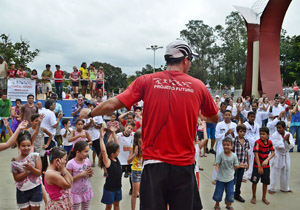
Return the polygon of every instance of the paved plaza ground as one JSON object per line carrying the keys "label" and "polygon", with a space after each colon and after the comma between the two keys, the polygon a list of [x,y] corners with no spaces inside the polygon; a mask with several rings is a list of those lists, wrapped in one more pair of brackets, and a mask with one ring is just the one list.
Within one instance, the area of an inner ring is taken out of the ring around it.
{"label": "paved plaza ground", "polygon": [[[257,205],[250,204],[251,195],[251,184],[249,181],[242,184],[242,196],[246,199],[246,203],[234,202],[233,207],[237,210],[286,210],[299,209],[299,204],[296,200],[300,198],[300,153],[294,152],[291,155],[291,177],[290,186],[294,193],[283,193],[277,190],[274,195],[267,194],[267,199],[272,203],[267,207],[261,200],[262,188],[259,182],[257,193]],[[10,161],[17,153],[17,149],[9,149],[0,153],[0,178],[1,176],[0,185],[0,210],[16,210],[16,191],[13,177],[10,171]],[[200,163],[204,170],[200,172],[200,177],[201,181],[200,192],[203,205],[205,210],[213,209],[214,203],[212,196],[215,188],[211,181],[213,166],[214,156],[210,154],[205,158],[200,158]],[[101,210],[106,208],[100,201],[102,194],[102,189],[105,179],[103,176],[103,172],[100,168],[96,167],[94,177],[92,177],[92,184],[95,196],[91,201],[90,210]],[[127,210],[131,209],[129,190],[129,180],[123,178],[123,199],[120,204],[121,209]],[[225,210],[225,205],[223,201],[220,208]],[[41,209],[45,209],[43,205]]]}

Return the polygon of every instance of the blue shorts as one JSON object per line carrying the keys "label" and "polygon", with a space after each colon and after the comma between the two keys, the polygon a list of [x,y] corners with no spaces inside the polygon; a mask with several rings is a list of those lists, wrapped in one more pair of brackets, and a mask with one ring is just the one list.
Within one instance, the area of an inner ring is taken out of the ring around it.
{"label": "blue shorts", "polygon": [[67,146],[63,145],[63,148],[67,153],[68,156],[73,147],[73,145]]}
{"label": "blue shorts", "polygon": [[25,191],[20,191],[18,188],[16,193],[17,201],[18,208],[22,209],[31,206],[35,207],[40,206],[41,206],[43,198],[43,195],[41,185],[38,186],[32,189]]}
{"label": "blue shorts", "polygon": [[132,182],[141,182],[141,175],[142,171],[140,171],[132,170],[131,174]]}
{"label": "blue shorts", "polygon": [[228,182],[222,182],[217,180],[215,189],[213,197],[213,200],[217,202],[221,202],[222,200],[223,194],[225,189],[226,194],[225,201],[230,202],[228,203],[233,203],[234,201],[234,178],[232,181]]}
{"label": "blue shorts", "polygon": [[1,124],[0,127],[1,133],[4,129],[5,133],[7,131],[3,121],[1,118],[0,123]]}
{"label": "blue shorts", "polygon": [[107,205],[112,205],[114,201],[115,202],[118,202],[122,200],[122,191],[121,189],[117,191],[108,191],[104,189],[106,188],[103,188],[103,193],[102,197],[101,202]]}
{"label": "blue shorts", "polygon": [[215,128],[207,128],[207,135],[208,139],[215,139]]}

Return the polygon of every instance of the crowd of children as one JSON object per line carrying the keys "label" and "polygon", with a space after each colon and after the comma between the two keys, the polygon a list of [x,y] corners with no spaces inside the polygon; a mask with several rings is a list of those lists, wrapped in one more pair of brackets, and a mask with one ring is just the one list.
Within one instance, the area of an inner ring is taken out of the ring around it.
{"label": "crowd of children", "polygon": [[[117,121],[115,112],[110,115],[110,121],[105,122],[102,117],[94,117],[86,120],[77,119],[73,128],[69,119],[63,119],[60,133],[62,137],[62,147],[53,147],[47,150],[54,135],[45,128],[41,126],[45,116],[37,113],[31,116],[31,127],[27,129],[28,121],[20,121],[14,128],[14,134],[10,129],[8,121],[3,118],[3,122],[11,136],[7,143],[0,143],[0,151],[9,148],[17,141],[19,154],[11,160],[11,169],[16,185],[17,193],[16,197],[18,208],[23,209],[40,209],[43,199],[47,210],[62,209],[89,209],[90,201],[94,195],[91,180],[94,173],[95,159],[92,164],[89,155],[90,147],[94,152],[95,156],[99,157],[99,167],[103,168],[106,179],[103,188],[101,202],[106,205],[106,209],[120,209],[120,202],[122,198],[122,178],[123,172],[125,178],[129,177],[132,210],[136,209],[136,200],[139,195],[143,161],[142,154],[142,137],[141,133],[142,121],[142,108],[136,108],[136,113],[128,112],[121,115]],[[213,182],[216,186],[213,196],[215,203],[214,209],[221,209],[220,204],[225,190],[226,194],[225,199],[226,208],[232,210],[234,200],[245,202],[241,190],[242,183],[248,179],[252,182],[252,204],[256,204],[256,196],[257,184],[261,179],[263,193],[262,200],[267,206],[270,202],[266,198],[268,192],[273,195],[276,191],[276,184],[280,181],[280,190],[286,192],[292,192],[289,185],[290,170],[291,166],[289,152],[295,147],[294,132],[287,132],[288,124],[288,118],[287,111],[290,111],[292,126],[299,126],[293,116],[298,114],[298,102],[288,106],[280,96],[269,102],[265,97],[260,101],[253,100],[246,110],[246,101],[242,97],[235,105],[230,98],[219,104],[219,123],[215,124],[215,129],[205,121],[205,117],[199,115],[196,138],[194,142],[195,148],[195,173],[200,189],[199,172],[199,157],[205,157],[209,151],[213,154],[214,149],[212,146],[208,151],[208,140],[216,140],[215,151],[215,160],[213,174]],[[95,108],[94,104],[90,104],[89,109]],[[14,116],[18,119],[17,107]],[[299,139],[297,138],[298,148],[299,153]],[[124,125],[124,130],[119,129]]]}

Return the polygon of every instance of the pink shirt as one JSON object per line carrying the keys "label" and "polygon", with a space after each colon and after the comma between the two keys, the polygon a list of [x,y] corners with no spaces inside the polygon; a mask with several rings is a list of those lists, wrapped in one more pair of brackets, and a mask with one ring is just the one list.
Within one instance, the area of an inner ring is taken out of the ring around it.
{"label": "pink shirt", "polygon": [[[79,203],[88,201],[93,197],[93,193],[91,183],[90,177],[83,177],[73,182],[71,189],[71,196],[74,203]],[[83,163],[79,163],[73,158],[67,163],[66,168],[71,171],[72,171],[72,175],[73,177],[81,173],[89,167],[91,166],[90,162],[88,158],[85,159]]]}
{"label": "pink shirt", "polygon": [[[51,200],[55,200],[55,201],[59,200],[63,200],[64,198],[69,197],[69,190],[65,189],[62,188],[55,185],[49,185],[46,180],[45,178],[44,182],[45,188]],[[53,170],[47,170],[46,172],[47,174],[47,171],[55,171]]]}
{"label": "pink shirt", "polygon": [[26,76],[26,71],[23,70],[23,71],[18,70],[16,74],[17,76],[21,78],[25,78]]}
{"label": "pink shirt", "polygon": [[[75,144],[80,141],[87,141],[87,138],[79,137],[81,138],[77,138],[77,139],[73,141],[73,148]],[[74,136],[85,134],[87,133],[85,132],[87,131],[83,130],[80,132],[79,133],[76,129],[75,131],[75,135]]]}

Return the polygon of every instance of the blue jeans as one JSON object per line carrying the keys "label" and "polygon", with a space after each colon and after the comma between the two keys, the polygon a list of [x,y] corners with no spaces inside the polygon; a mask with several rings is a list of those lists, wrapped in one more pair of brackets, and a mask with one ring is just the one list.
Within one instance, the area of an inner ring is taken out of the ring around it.
{"label": "blue jeans", "polygon": [[[297,150],[297,152],[300,152],[300,126],[291,126],[289,130],[289,131],[294,138],[294,134],[296,133]],[[293,148],[289,150],[291,151],[289,152],[293,152]]]}
{"label": "blue jeans", "polygon": [[58,99],[62,99],[63,84],[62,82],[55,82],[56,90],[57,95],[58,93]]}
{"label": "blue jeans", "polygon": [[226,193],[225,201],[230,202],[228,203],[233,203],[234,201],[234,178],[232,181],[226,182],[222,182],[217,180],[216,185],[215,192],[214,190],[213,200],[217,202],[221,202],[222,200],[224,189]]}

